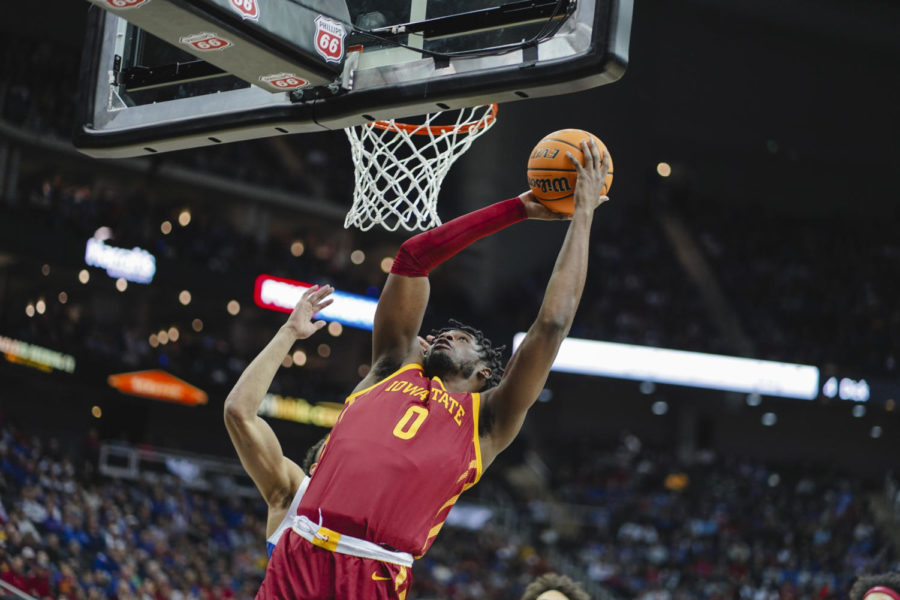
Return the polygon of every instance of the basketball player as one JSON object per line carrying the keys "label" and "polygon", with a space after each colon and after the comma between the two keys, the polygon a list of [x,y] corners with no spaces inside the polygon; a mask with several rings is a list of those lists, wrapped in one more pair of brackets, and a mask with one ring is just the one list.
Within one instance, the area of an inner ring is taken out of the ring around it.
{"label": "basketball player", "polygon": [[554,573],[547,573],[540,576],[527,586],[520,600],[590,600],[590,597],[579,584],[567,576]]}
{"label": "basketball player", "polygon": [[305,474],[293,496],[291,503],[287,507],[283,504],[274,506],[268,504],[266,532],[266,546],[267,556],[271,558],[272,553],[280,538],[291,525],[293,516],[296,512],[300,502],[315,469],[327,436],[325,436],[308,449],[308,450],[300,467],[301,471]]}
{"label": "basketball player", "polygon": [[[593,142],[583,144],[584,166],[568,155],[576,170],[575,208],[537,317],[504,371],[499,352],[478,330],[455,322],[428,339],[431,344],[423,357],[417,339],[429,295],[428,271],[477,240],[525,218],[561,219],[536,201],[530,192],[461,217],[406,241],[396,256],[374,317],[372,369],[347,399],[290,528],[276,546],[257,598],[267,600],[344,598],[405,599],[409,586],[412,561],[427,551],[460,493],[477,483],[483,471],[519,432],[526,414],[542,390],[555,356],[571,325],[585,283],[593,212],[607,198],[600,195],[610,163]],[[273,373],[290,348],[290,337],[278,334],[268,367]],[[323,301],[313,292],[313,309]]]}
{"label": "basketball player", "polygon": [[325,325],[324,321],[312,321],[313,315],[329,304],[330,285],[322,288],[311,288],[304,293],[282,330],[246,368],[225,401],[225,425],[243,466],[262,495],[268,507],[266,530],[267,551],[269,556],[283,533],[290,524],[288,517],[294,514],[307,487],[327,437],[323,438],[309,449],[304,459],[302,467],[284,456],[281,446],[269,424],[256,414],[283,358],[297,339],[305,339]]}
{"label": "basketball player", "polygon": [[850,600],[900,600],[900,573],[895,572],[881,574],[860,576],[855,582],[851,588],[849,595]]}
{"label": "basketball player", "polygon": [[[307,338],[323,326],[324,321],[312,322],[312,316],[333,301],[327,297],[333,290],[330,286],[309,288],[302,296],[284,327],[284,340],[274,339],[247,367],[227,398],[225,404],[225,422],[227,430],[244,468],[256,485],[267,504],[266,545],[269,558],[283,533],[291,526],[291,517],[295,514],[315,469],[328,436],[324,436],[308,450],[300,466],[285,457],[278,441],[270,426],[257,413],[277,369],[272,369],[273,360],[287,343],[288,351],[295,340]],[[423,354],[429,344],[420,337],[418,341]]]}

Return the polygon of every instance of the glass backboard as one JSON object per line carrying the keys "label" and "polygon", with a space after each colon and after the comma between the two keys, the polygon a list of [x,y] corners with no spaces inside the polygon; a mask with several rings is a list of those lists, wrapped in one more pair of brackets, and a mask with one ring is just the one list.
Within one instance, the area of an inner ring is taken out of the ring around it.
{"label": "glass backboard", "polygon": [[347,3],[321,0],[93,0],[82,69],[82,123],[74,142],[85,153],[99,157],[135,156],[255,138],[344,128],[379,119],[404,117],[457,108],[575,92],[610,83],[621,77],[627,64],[633,0],[538,0],[519,2],[459,0],[351,0]]}

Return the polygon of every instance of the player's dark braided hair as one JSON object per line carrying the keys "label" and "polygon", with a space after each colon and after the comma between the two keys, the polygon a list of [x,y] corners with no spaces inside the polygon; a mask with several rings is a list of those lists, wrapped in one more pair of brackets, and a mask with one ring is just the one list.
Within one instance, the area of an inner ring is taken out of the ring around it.
{"label": "player's dark braided hair", "polygon": [[536,579],[527,586],[521,600],[536,600],[542,593],[552,590],[558,591],[570,600],[590,600],[590,597],[579,584],[567,576],[554,573],[546,573]]}
{"label": "player's dark braided hair", "polygon": [[872,588],[878,586],[883,586],[900,593],[900,571],[880,574],[870,575],[864,575],[859,577],[850,589],[849,596],[850,600],[862,600],[867,592]]}
{"label": "player's dark braided hair", "polygon": [[448,320],[448,326],[438,330],[432,330],[430,334],[436,337],[446,332],[456,330],[463,331],[472,336],[480,348],[480,356],[482,359],[491,370],[491,374],[486,383],[482,391],[489,389],[498,385],[502,377],[504,370],[503,352],[506,348],[506,346],[493,347],[491,341],[479,330],[471,326],[465,324],[455,319]]}
{"label": "player's dark braided hair", "polygon": [[325,435],[308,449],[301,464],[302,469],[306,475],[310,475],[310,471],[313,464],[317,462],[319,452],[327,440],[329,435]]}

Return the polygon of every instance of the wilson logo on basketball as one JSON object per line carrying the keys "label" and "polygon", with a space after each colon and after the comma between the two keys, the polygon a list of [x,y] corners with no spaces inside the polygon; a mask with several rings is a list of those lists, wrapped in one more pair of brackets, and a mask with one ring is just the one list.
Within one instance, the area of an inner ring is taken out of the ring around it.
{"label": "wilson logo on basketball", "polygon": [[559,149],[536,147],[530,157],[532,159],[537,159],[541,158],[548,159],[554,159],[559,153]]}
{"label": "wilson logo on basketball", "polygon": [[149,3],[150,0],[106,0],[107,4],[114,9],[120,9],[122,10],[127,9],[136,8],[142,5]]}
{"label": "wilson logo on basketball", "polygon": [[280,73],[260,77],[260,81],[278,89],[285,90],[294,89],[306,86],[310,83],[309,82],[291,73]]}
{"label": "wilson logo on basketball", "polygon": [[231,42],[213,33],[204,32],[180,38],[180,43],[188,45],[199,51],[204,52],[221,50],[232,46]]}
{"label": "wilson logo on basketball", "polygon": [[239,13],[242,17],[244,19],[258,20],[260,15],[258,0],[230,0],[232,8]]}
{"label": "wilson logo on basketball", "polygon": [[543,193],[552,192],[566,192],[571,191],[570,183],[567,177],[547,178],[542,178],[528,177],[528,185],[534,190],[539,190]]}
{"label": "wilson logo on basketball", "polygon": [[320,15],[316,17],[315,21],[316,25],[315,48],[317,53],[323,57],[326,62],[340,62],[344,56],[344,40],[346,33],[342,24]]}

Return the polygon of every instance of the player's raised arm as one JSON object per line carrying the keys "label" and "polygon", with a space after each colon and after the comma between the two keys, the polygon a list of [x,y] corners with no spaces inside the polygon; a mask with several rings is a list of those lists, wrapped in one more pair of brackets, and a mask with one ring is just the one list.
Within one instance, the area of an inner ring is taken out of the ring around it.
{"label": "player's raised arm", "polygon": [[324,321],[312,321],[313,316],[332,302],[328,295],[334,290],[329,286],[315,286],[305,292],[286,322],[267,345],[244,371],[225,401],[224,412],[225,425],[243,466],[271,508],[289,504],[304,474],[298,465],[284,456],[281,446],[270,426],[256,413],[280,365],[296,340],[307,338],[325,325]]}
{"label": "player's raised arm", "polygon": [[428,300],[430,288],[428,278],[430,270],[451,257],[475,241],[526,218],[563,218],[552,213],[536,202],[524,202],[522,197],[516,197],[464,215],[429,231],[417,235],[404,242],[396,257],[379,301],[374,320],[373,337],[372,373],[357,388],[361,388],[383,377],[420,354],[417,338]]}
{"label": "player's raised arm", "polygon": [[505,448],[510,444],[520,430],[527,412],[542,390],[556,355],[571,326],[585,283],[589,252],[589,238],[594,210],[608,199],[600,194],[607,175],[609,160],[592,141],[582,143],[585,165],[581,165],[569,154],[570,159],[578,172],[574,200],[575,207],[570,225],[550,278],[538,316],[508,364],[500,384],[484,393],[484,407],[492,419],[490,431],[482,437],[482,459],[485,467]]}

